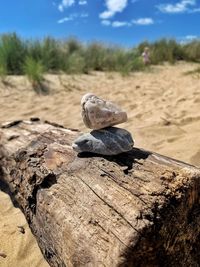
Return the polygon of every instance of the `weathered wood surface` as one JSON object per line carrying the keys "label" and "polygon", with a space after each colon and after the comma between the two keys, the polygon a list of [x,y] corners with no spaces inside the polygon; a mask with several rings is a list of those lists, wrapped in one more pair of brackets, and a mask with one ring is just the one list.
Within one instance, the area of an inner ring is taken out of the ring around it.
{"label": "weathered wood surface", "polygon": [[0,129],[0,156],[1,176],[9,186],[24,213],[44,255],[51,266],[89,266],[93,267],[134,266],[185,266],[200,266],[200,169],[166,157],[135,148],[131,151],[114,157],[102,157],[87,154],[79,156],[72,150],[71,145],[73,141],[80,133],[77,131],[64,128],[35,120],[36,121],[18,122],[5,125]]}

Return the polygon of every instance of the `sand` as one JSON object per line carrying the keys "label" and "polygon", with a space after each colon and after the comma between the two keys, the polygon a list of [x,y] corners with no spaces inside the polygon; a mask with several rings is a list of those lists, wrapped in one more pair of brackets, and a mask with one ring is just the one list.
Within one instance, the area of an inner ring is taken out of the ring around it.
{"label": "sand", "polygon": [[[80,115],[80,102],[81,96],[88,92],[92,92],[103,98],[111,100],[123,107],[128,113],[129,121],[120,125],[132,133],[135,140],[135,146],[154,151],[195,165],[200,167],[200,79],[194,75],[186,75],[185,72],[195,69],[196,65],[183,62],[173,66],[167,65],[155,67],[146,72],[132,74],[127,77],[123,77],[119,74],[115,73],[101,73],[95,72],[89,75],[75,75],[71,76],[63,75],[46,75],[46,83],[50,91],[48,95],[38,95],[32,90],[31,86],[25,77],[9,77],[7,87],[0,83],[0,122],[8,121],[18,119],[27,119],[31,117],[38,117],[59,123],[67,127],[77,128],[83,131],[88,131],[83,124]],[[7,267],[13,266],[28,267],[42,267],[48,266],[43,258],[35,240],[30,231],[23,215],[18,208],[14,207],[8,195],[0,190],[0,234],[1,238],[0,251],[6,254],[6,258],[0,257],[0,266]],[[23,226],[25,229],[25,235],[20,232],[18,226]]]}

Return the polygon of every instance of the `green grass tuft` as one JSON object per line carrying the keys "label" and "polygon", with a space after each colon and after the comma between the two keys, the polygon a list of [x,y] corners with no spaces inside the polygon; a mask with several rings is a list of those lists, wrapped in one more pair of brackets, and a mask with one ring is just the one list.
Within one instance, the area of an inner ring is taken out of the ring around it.
{"label": "green grass tuft", "polygon": [[40,61],[36,61],[36,60],[30,57],[27,57],[24,64],[24,73],[28,78],[32,85],[35,91],[38,92],[42,91],[43,86],[42,82],[44,81],[44,67]]}
{"label": "green grass tuft", "polygon": [[193,75],[194,78],[200,78],[200,66],[199,66],[193,70],[185,72],[184,74],[187,75]]}
{"label": "green grass tuft", "polygon": [[4,65],[0,65],[0,78],[1,82],[5,84],[6,83],[7,75],[7,70],[5,66]]}

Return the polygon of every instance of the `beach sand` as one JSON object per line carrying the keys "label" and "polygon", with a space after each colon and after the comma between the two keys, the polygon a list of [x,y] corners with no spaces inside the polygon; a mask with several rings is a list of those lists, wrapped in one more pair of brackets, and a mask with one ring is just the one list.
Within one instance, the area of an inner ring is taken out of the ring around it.
{"label": "beach sand", "polygon": [[[172,157],[195,165],[200,167],[200,79],[194,75],[186,75],[185,72],[195,69],[197,65],[183,62],[172,66],[168,64],[151,68],[150,71],[135,73],[127,77],[123,77],[119,74],[115,73],[103,73],[95,72],[89,75],[75,75],[71,76],[63,75],[46,75],[46,83],[51,92],[46,95],[38,95],[32,90],[30,85],[25,77],[9,77],[7,86],[0,84],[0,123],[17,119],[27,119],[31,117],[39,117],[43,119],[59,123],[66,127],[77,128],[83,131],[88,131],[83,124],[80,114],[80,99],[86,92],[91,92],[101,97],[115,102],[126,110],[129,118],[128,122],[124,123],[119,126],[125,128],[131,132],[135,140],[135,146],[139,147]],[[0,249],[0,253],[4,253],[8,256],[6,258],[0,257],[0,266],[7,267],[17,266],[24,267],[44,267],[48,265],[43,258],[35,240],[30,231],[23,215],[18,208],[14,207],[8,195],[0,190],[0,234],[1,238]],[[25,234],[20,233],[18,225],[25,227]]]}

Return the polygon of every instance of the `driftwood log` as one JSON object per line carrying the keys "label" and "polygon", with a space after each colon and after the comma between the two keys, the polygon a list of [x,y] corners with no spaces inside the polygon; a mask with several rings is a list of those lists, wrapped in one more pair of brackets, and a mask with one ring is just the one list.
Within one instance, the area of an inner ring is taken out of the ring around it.
{"label": "driftwood log", "polygon": [[18,121],[3,125],[0,129],[0,155],[1,177],[8,185],[16,200],[24,213],[33,233],[36,237],[43,254],[51,266],[78,266],[105,267],[121,266],[163,266],[185,266],[200,266],[200,169],[195,167],[160,155],[135,148],[130,152],[111,157],[101,157],[97,155],[86,154],[78,155],[72,150],[71,145],[74,139],[80,134],[77,130],[66,129],[58,125],[33,119],[29,121]]}

